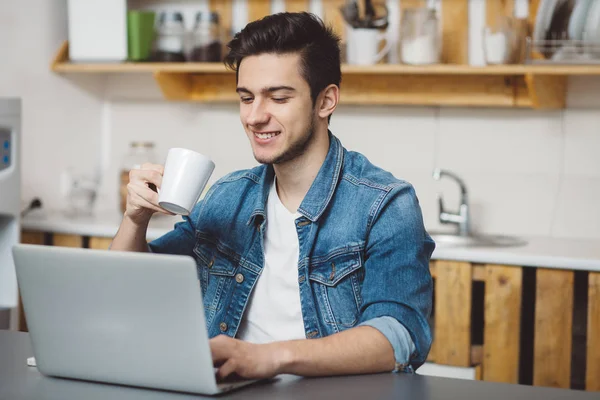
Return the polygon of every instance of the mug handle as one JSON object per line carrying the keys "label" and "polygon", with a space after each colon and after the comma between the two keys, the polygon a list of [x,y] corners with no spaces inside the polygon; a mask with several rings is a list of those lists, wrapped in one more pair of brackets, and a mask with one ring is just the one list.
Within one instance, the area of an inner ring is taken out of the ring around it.
{"label": "mug handle", "polygon": [[380,33],[377,37],[377,42],[379,43],[383,40],[385,40],[385,45],[383,48],[375,57],[374,63],[377,63],[386,56],[391,49],[392,45],[392,41],[390,40],[389,39],[386,33]]}

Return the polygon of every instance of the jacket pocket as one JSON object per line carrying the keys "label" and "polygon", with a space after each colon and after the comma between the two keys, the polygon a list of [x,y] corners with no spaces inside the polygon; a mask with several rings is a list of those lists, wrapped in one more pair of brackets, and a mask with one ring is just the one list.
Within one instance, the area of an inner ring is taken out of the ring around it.
{"label": "jacket pocket", "polygon": [[200,280],[203,294],[203,300],[204,306],[207,311],[215,311],[223,309],[223,305],[230,296],[231,289],[238,266],[236,258],[220,250],[213,243],[199,242],[195,245],[193,250],[197,263],[198,276]]}
{"label": "jacket pocket", "polygon": [[361,293],[361,285],[364,275],[363,266],[359,252],[350,252],[330,257],[324,257],[323,261],[318,261],[312,264],[309,271],[309,278],[325,323],[336,326],[337,330],[342,330],[354,326],[358,322],[360,306],[362,302]]}

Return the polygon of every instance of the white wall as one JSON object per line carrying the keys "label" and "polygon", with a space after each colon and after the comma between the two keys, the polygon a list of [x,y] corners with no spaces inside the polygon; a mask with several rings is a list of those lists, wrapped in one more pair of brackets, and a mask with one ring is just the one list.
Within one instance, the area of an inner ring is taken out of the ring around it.
{"label": "white wall", "polygon": [[[60,45],[67,38],[66,5],[65,0],[34,0],[12,1],[0,1],[0,96],[22,97],[22,171],[23,175],[22,196],[25,201],[39,195],[45,204],[57,208],[61,203],[59,184],[59,172],[70,166],[83,172],[92,171],[93,165],[89,161],[98,157],[98,145],[100,138],[101,101],[96,95],[102,92],[102,77],[82,76],[67,79],[50,72],[49,65]],[[73,79],[79,83],[73,85]]]}
{"label": "white wall", "polygon": [[[569,81],[569,109],[562,111],[546,111],[462,108],[341,106],[333,116],[331,128],[348,149],[362,152],[374,162],[416,185],[428,228],[438,229],[436,192],[442,191],[448,207],[457,206],[458,190],[449,182],[435,182],[430,178],[433,167],[449,168],[462,176],[470,187],[475,227],[488,232],[600,239],[600,173],[600,78],[577,78]],[[0,3],[0,49],[10,57],[0,63],[0,95],[24,96],[23,198],[40,195],[49,208],[60,208],[62,204],[57,188],[59,172],[70,165],[90,172],[97,166],[102,142],[105,147],[105,175],[99,207],[117,210],[117,183],[118,165],[130,141],[140,139],[154,140],[161,159],[170,146],[187,146],[209,154],[217,163],[214,179],[234,169],[252,167],[255,163],[240,123],[236,105],[210,105],[164,102],[151,76],[144,75],[101,77],[62,77],[49,72],[48,64],[66,34],[64,1],[31,0]],[[126,95],[132,91],[145,100],[127,100]]]}
{"label": "white wall", "polygon": [[[434,167],[448,168],[465,179],[469,188],[475,228],[486,232],[600,239],[600,210],[597,206],[600,190],[600,113],[598,109],[571,108],[564,111],[535,111],[527,110],[342,106],[334,114],[331,129],[348,149],[362,152],[375,163],[415,185],[422,205],[427,227],[440,230],[437,220],[437,192],[442,191],[447,207],[457,207],[459,192],[452,182],[436,182],[430,177]],[[215,179],[232,170],[254,166],[250,148],[240,123],[236,105],[208,105],[146,101],[113,101],[111,105],[111,152],[117,161],[126,150],[128,141],[144,138],[154,140],[161,159],[169,147],[188,146],[211,155],[217,164]],[[106,201],[116,203],[117,163],[107,174]]]}

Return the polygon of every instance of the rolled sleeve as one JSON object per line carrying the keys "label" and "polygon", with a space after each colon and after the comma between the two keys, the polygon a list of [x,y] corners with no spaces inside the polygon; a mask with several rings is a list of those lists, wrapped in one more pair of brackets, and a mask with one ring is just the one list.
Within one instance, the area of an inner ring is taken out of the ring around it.
{"label": "rolled sleeve", "polygon": [[[415,371],[425,360],[431,347],[432,337],[428,319],[431,313],[433,290],[433,284],[429,268],[429,261],[435,245],[425,230],[420,207],[414,189],[410,184],[403,182],[389,191],[381,202],[381,207],[375,215],[369,235],[365,258],[365,275],[361,292],[363,299],[359,324],[381,317],[390,317],[402,325],[403,329],[393,328],[394,333],[407,331],[415,347],[408,361]],[[399,352],[396,356],[401,364],[405,363],[405,354]],[[393,346],[397,340],[390,334],[389,338]]]}
{"label": "rolled sleeve", "polygon": [[393,318],[384,316],[372,319],[359,324],[359,326],[370,326],[376,329],[384,335],[388,340],[393,348],[395,361],[395,367],[394,372],[400,372],[405,371],[409,364],[410,360],[416,349],[408,331],[400,322]]}

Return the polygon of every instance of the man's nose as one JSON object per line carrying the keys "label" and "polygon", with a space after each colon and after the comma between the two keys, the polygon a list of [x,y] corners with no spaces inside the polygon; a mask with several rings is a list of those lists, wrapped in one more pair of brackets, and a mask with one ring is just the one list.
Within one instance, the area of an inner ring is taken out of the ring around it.
{"label": "man's nose", "polygon": [[270,116],[267,110],[263,101],[259,100],[256,100],[252,103],[250,113],[248,114],[247,123],[250,125],[260,125],[268,123]]}

